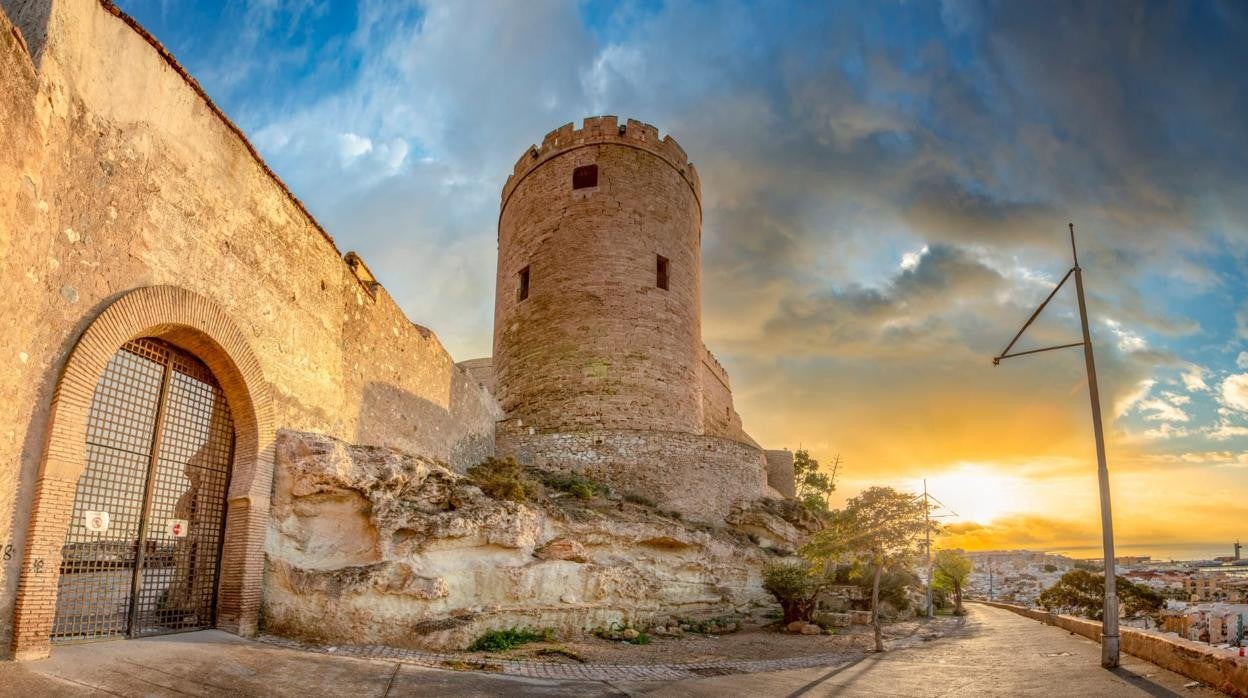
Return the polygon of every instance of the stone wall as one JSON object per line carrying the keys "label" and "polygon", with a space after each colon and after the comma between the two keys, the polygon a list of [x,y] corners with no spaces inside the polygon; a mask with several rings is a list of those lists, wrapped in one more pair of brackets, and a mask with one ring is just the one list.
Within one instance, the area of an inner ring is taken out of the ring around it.
{"label": "stone wall", "polygon": [[[700,320],[700,207],[696,176],[674,140],[660,140],[654,127],[630,120],[621,130],[614,116],[586,119],[582,130],[568,125],[553,132],[521,158],[504,189],[500,216],[493,359],[499,402],[507,417],[544,430],[571,431],[582,428],[674,430],[693,434],[702,432],[702,350]],[[597,165],[597,186],[573,190],[573,169]],[[659,254],[669,260],[668,289],[656,286],[656,265]],[[529,269],[529,296],[518,298],[518,274]]]}
{"label": "stone wall", "polygon": [[[1158,631],[1119,627],[1120,647],[1122,651],[1184,676],[1191,678],[1233,696],[1248,697],[1248,660],[1205,644],[1184,639]],[[1072,616],[1054,614],[1041,610],[994,602],[978,602],[991,606],[1011,611],[1099,642],[1102,627],[1100,622]]]}
{"label": "stone wall", "polygon": [[784,497],[792,498],[796,496],[796,487],[794,467],[794,457],[792,451],[784,450],[765,450],[767,481],[769,485]]}
{"label": "stone wall", "polygon": [[[502,191],[492,367],[497,397],[507,420],[497,433],[496,451],[540,467],[579,471],[702,520],[721,519],[735,503],[779,494],[768,487],[761,449],[745,431],[735,410],[728,374],[701,341],[700,302],[701,191],[697,173],[678,144],[648,124],[608,116],[586,118],[580,130],[568,123],[522,154]],[[597,167],[593,185],[574,188],[573,173],[589,166]],[[658,257],[666,261],[666,289],[657,277]]]}
{"label": "stone wall", "polygon": [[497,448],[500,453],[512,454],[522,463],[544,469],[576,472],[609,484],[622,492],[641,495],[654,501],[662,508],[678,511],[694,520],[721,522],[735,505],[751,502],[768,495],[762,451],[754,446],[722,437],[671,432],[595,429],[576,432],[541,432],[509,420],[497,425]]}
{"label": "stone wall", "polygon": [[398,447],[462,469],[493,452],[493,423],[501,416],[489,394],[465,370],[458,368],[434,334],[408,320],[383,288],[360,282],[329,237],[262,162],[241,134],[151,38],[108,5],[86,0],[48,0],[42,4],[7,0],[44,39],[38,69],[15,28],[0,14],[0,246],[0,345],[9,351],[0,371],[0,393],[7,406],[0,418],[0,648],[8,648],[10,622],[34,488],[48,432],[48,409],[66,358],[84,329],[113,301],[139,286],[172,285],[188,289],[220,306],[244,332],[272,394],[277,427],[329,434],[361,444]]}
{"label": "stone wall", "polygon": [[794,549],[805,534],[768,508],[734,510],[741,528],[697,526],[663,514],[651,507],[616,499],[504,502],[490,499],[460,476],[424,458],[390,449],[353,446],[324,436],[284,432],[278,438],[277,471],[264,606],[265,627],[270,632],[327,643],[381,644],[434,649],[462,649],[487,630],[527,627],[580,631],[621,621],[644,625],[664,618],[763,613],[776,607],[761,586],[761,567],[775,556],[751,540],[767,540],[776,548]]}
{"label": "stone wall", "polygon": [[496,389],[496,383],[493,370],[492,357],[481,358],[462,361],[458,365],[467,371],[472,378],[492,395]]}
{"label": "stone wall", "polygon": [[741,418],[734,408],[729,378],[727,372],[709,350],[703,347],[702,371],[703,433],[736,440],[755,446],[759,445],[745,432]]}

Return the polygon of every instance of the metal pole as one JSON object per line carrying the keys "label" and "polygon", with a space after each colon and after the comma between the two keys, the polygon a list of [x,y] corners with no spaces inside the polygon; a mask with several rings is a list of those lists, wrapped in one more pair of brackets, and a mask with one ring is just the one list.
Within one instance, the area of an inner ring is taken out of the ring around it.
{"label": "metal pole", "polygon": [[1120,656],[1118,621],[1118,600],[1116,596],[1116,570],[1109,485],[1098,386],[1081,273],[1075,243],[1073,223],[1069,224],[1077,295],[1083,334],[1085,359],[1097,457],[1105,576],[1102,642],[1102,666],[1106,668],[1118,668]]}
{"label": "metal pole", "polygon": [[934,617],[932,590],[932,563],[930,529],[930,501],[928,498],[926,479],[924,479],[925,529],[926,571],[927,572],[926,597],[927,616],[929,619]]}

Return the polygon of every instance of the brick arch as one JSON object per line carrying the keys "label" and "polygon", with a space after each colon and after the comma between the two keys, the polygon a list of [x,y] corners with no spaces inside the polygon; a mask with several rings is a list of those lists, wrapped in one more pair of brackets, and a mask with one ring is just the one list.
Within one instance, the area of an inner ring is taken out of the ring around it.
{"label": "brick arch", "polygon": [[258,624],[263,566],[263,548],[273,476],[274,415],[270,390],[257,359],[241,330],[220,306],[204,296],[174,286],[154,286],[132,290],[109,305],[87,327],[69,355],[52,399],[46,446],[36,486],[24,561],[19,581],[14,618],[13,648],[16,659],[35,659],[49,654],[63,541],[69,526],[78,479],[86,467],[86,429],[95,389],[108,361],[126,342],[141,337],[158,337],[192,352],[209,367],[223,390],[233,417],[236,434],[218,590],[217,627],[240,634],[254,634]]}

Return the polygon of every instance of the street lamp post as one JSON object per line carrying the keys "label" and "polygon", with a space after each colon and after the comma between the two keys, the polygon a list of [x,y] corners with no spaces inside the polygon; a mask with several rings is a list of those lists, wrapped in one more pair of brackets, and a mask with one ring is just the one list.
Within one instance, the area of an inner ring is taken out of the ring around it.
{"label": "street lamp post", "polygon": [[[992,361],[997,366],[1004,359],[1058,349],[1083,346],[1098,466],[1098,475],[1105,575],[1103,625],[1101,641],[1102,649],[1101,665],[1106,668],[1116,668],[1119,664],[1118,600],[1116,594],[1116,572],[1109,483],[1097,378],[1082,278],[1082,271],[1078,261],[1073,222],[1069,226],[1073,266],[1031,316],[1004,350]],[[1026,330],[1039,315],[1062,286],[1072,275],[1074,276],[1080,316],[1083,341],[1040,349],[1010,353],[1012,348]]]}

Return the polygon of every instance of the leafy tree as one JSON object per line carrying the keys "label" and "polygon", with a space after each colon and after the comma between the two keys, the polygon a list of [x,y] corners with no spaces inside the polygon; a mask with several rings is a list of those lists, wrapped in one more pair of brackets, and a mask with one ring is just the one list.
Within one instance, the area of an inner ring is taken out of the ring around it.
{"label": "leafy tree", "polygon": [[872,487],[848,501],[844,509],[831,512],[827,526],[816,534],[801,551],[802,555],[824,569],[837,562],[847,560],[858,568],[870,568],[872,580],[871,605],[876,651],[883,651],[879,609],[881,576],[885,568],[909,563],[921,548],[921,540],[929,525],[925,517],[926,504],[921,498],[886,487]]}
{"label": "leafy tree", "polygon": [[808,561],[773,562],[763,569],[763,588],[774,596],[781,605],[783,612],[783,622],[787,624],[796,621],[810,621],[815,609],[817,595],[826,588],[831,580]]}
{"label": "leafy tree", "polygon": [[[879,600],[882,608],[885,604],[900,611],[910,608],[910,599],[907,591],[920,585],[920,580],[908,564],[903,563],[886,565],[881,573],[879,587]],[[870,599],[874,588],[875,568],[872,564],[856,565],[837,565],[834,575],[836,584],[857,586],[862,592],[865,598]]]}
{"label": "leafy tree", "polygon": [[826,512],[828,508],[828,498],[836,488],[835,480],[839,465],[839,455],[834,463],[831,473],[820,472],[820,465],[805,449],[800,449],[794,453],[794,472],[796,487],[796,498],[812,510]]}
{"label": "leafy tree", "polygon": [[965,611],[962,606],[962,591],[970,576],[972,569],[972,562],[961,550],[951,549],[945,549],[937,552],[933,560],[933,587],[952,592],[955,604],[954,615],[964,615]]}
{"label": "leafy tree", "polygon": [[[1105,611],[1103,601],[1105,577],[1101,574],[1096,574],[1084,569],[1075,569],[1065,573],[1053,586],[1040,593],[1039,603],[1048,611],[1070,611],[1091,619],[1101,620]],[[1123,615],[1129,618],[1145,614],[1155,614],[1165,602],[1162,595],[1147,587],[1136,584],[1119,575],[1116,579],[1116,589]]]}

